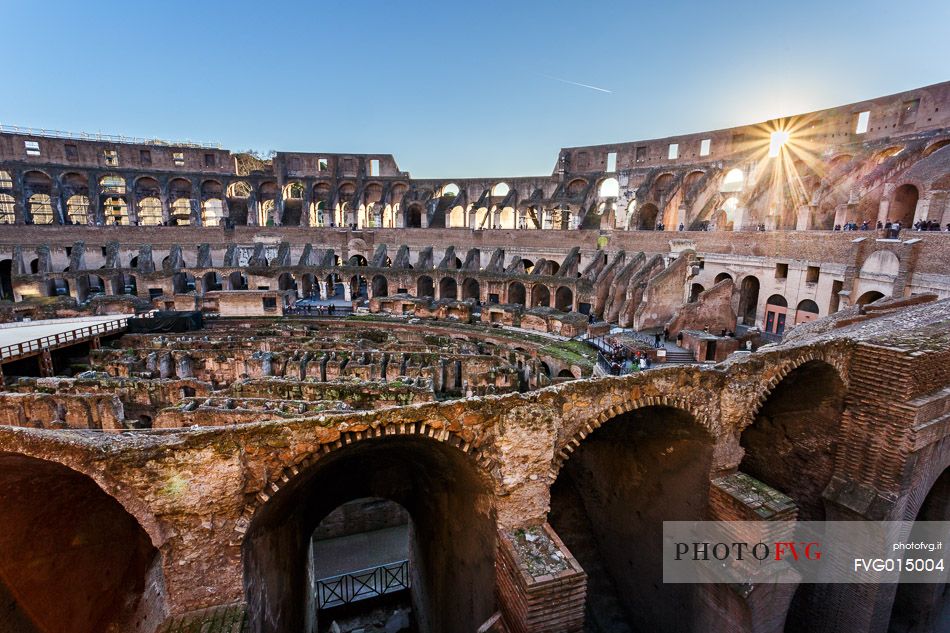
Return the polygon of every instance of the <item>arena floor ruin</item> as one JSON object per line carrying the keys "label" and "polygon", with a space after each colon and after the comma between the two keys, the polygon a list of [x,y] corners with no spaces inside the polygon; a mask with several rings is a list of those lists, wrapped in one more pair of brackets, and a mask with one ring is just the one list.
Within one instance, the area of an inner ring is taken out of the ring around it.
{"label": "arena floor ruin", "polygon": [[[947,585],[664,584],[660,556],[663,520],[950,521],[950,230],[950,172],[950,82],[786,120],[667,139],[562,149],[550,177],[421,181],[398,169],[393,156],[279,153],[269,159],[204,147],[0,130],[0,221],[16,226],[0,233],[0,633],[320,633],[331,630],[512,633],[668,631],[945,633],[950,625]],[[788,130],[789,146],[769,156],[769,130]],[[789,185],[770,161],[782,161],[799,176]]]}

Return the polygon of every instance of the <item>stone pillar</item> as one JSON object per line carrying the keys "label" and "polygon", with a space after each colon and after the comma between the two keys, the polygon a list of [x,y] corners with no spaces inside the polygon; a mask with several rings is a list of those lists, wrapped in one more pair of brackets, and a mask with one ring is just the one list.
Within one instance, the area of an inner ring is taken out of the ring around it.
{"label": "stone pillar", "polygon": [[312,202],[312,183],[304,183],[304,187],[302,204],[302,208],[299,221],[299,226],[311,226],[310,217]]}
{"label": "stone pillar", "polygon": [[[587,585],[587,576],[579,563],[572,555],[550,526],[546,524],[515,531],[501,529],[498,533],[498,548],[496,558],[496,583],[500,607],[508,630],[530,633],[543,633],[551,631],[566,633],[579,633],[583,630]],[[555,572],[539,576],[532,575],[526,560],[522,559],[514,541],[527,538],[547,540],[551,546],[562,554],[563,568]]]}
{"label": "stone pillar", "polygon": [[886,223],[888,217],[890,202],[896,189],[896,185],[892,183],[885,183],[883,189],[879,207],[878,218],[877,218],[879,222]]}
{"label": "stone pillar", "polygon": [[88,177],[88,198],[90,207],[87,212],[92,224],[104,224],[104,215],[102,205],[101,194],[97,174],[91,173]]}
{"label": "stone pillar", "polygon": [[261,358],[261,375],[265,377],[273,376],[273,356],[269,353],[264,353]]}
{"label": "stone pillar", "polygon": [[165,353],[160,356],[158,360],[159,378],[166,379],[173,377],[174,375],[173,359],[171,353]]}
{"label": "stone pillar", "polygon": [[[919,198],[916,206],[913,223],[928,219],[929,211],[931,200],[931,195],[929,194]],[[941,218],[937,217],[938,222]],[[913,228],[912,227],[905,227],[907,228]]]}
{"label": "stone pillar", "polygon": [[685,203],[681,203],[677,209],[677,213],[675,229],[678,230],[680,224],[684,224],[684,229],[689,229],[688,214],[688,210]]}
{"label": "stone pillar", "polygon": [[190,210],[190,224],[193,226],[202,226],[200,206],[200,192],[196,198],[194,194],[189,198]]}
{"label": "stone pillar", "polygon": [[177,358],[176,367],[177,374],[179,378],[189,378],[193,377],[193,363],[191,357],[186,354]]}
{"label": "stone pillar", "polygon": [[167,191],[167,189],[160,194],[160,200],[162,208],[162,220],[163,224],[167,226],[171,224],[171,218],[170,220],[171,212],[169,198]]}
{"label": "stone pillar", "polygon": [[55,225],[61,225],[65,224],[64,217],[65,204],[62,198],[63,194],[62,190],[54,179],[52,186],[51,185],[50,197],[53,219],[52,223]]}
{"label": "stone pillar", "polygon": [[[749,569],[751,589],[721,582],[698,585],[700,606],[697,611],[701,630],[726,630],[738,633],[782,633],[787,612],[801,576],[791,567],[773,573],[784,578],[784,582],[772,582],[766,577],[760,582],[754,582],[756,572],[754,567]],[[776,522],[780,526],[796,522],[798,509],[790,498],[743,473],[738,472],[712,480],[709,491],[709,520],[722,521]]]}
{"label": "stone pillar", "polygon": [[146,370],[154,373],[158,368],[158,356],[157,352],[152,351],[146,356],[145,363]]}
{"label": "stone pillar", "polygon": [[28,195],[23,186],[22,179],[22,174],[17,174],[13,176],[13,187],[11,194],[14,198],[14,222],[17,224],[26,224],[26,202],[25,197]]}
{"label": "stone pillar", "polygon": [[283,194],[283,187],[278,187],[274,201],[274,226],[281,226],[283,223],[284,201]]}
{"label": "stone pillar", "polygon": [[324,299],[330,299],[329,284],[324,280],[318,280],[318,286],[319,298]]}
{"label": "stone pillar", "polygon": [[748,215],[746,207],[736,207],[733,225],[733,231],[740,231],[748,220],[747,215]]}
{"label": "stone pillar", "polygon": [[138,210],[136,196],[133,189],[127,189],[128,192],[127,197],[127,209],[130,225],[135,226],[139,225]]}
{"label": "stone pillar", "polygon": [[252,189],[247,199],[247,226],[259,226],[259,205],[256,191]]}
{"label": "stone pillar", "polygon": [[795,230],[800,231],[805,231],[811,229],[812,207],[811,205],[802,205],[798,207],[797,213]]}

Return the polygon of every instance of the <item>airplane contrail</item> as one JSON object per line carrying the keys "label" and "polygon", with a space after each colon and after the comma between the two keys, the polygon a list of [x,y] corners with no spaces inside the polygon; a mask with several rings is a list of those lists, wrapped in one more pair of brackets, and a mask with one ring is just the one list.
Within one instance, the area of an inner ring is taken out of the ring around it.
{"label": "airplane contrail", "polygon": [[612,94],[611,90],[591,85],[573,81],[557,77],[544,74],[543,77],[560,82],[568,84],[586,88],[610,94]]}

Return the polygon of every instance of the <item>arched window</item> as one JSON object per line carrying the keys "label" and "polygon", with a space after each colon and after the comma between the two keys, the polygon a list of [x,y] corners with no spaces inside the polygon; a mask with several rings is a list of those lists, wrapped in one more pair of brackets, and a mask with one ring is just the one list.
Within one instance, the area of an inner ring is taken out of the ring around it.
{"label": "arched window", "polygon": [[742,169],[734,168],[727,173],[722,182],[720,191],[725,192],[738,192],[743,189],[744,175]]}
{"label": "arched window", "polygon": [[320,227],[325,226],[326,221],[325,217],[326,203],[323,201],[315,201],[311,206],[309,220],[310,218],[310,226]]}
{"label": "arched window", "polygon": [[15,216],[14,205],[15,199],[9,194],[0,193],[0,224],[15,224]]}
{"label": "arched window", "polygon": [[67,218],[67,223],[81,225],[85,225],[90,223],[89,212],[89,200],[87,196],[81,195],[74,195],[69,197],[66,203]]}
{"label": "arched window", "polygon": [[202,225],[207,226],[219,226],[224,216],[223,208],[223,204],[221,200],[216,198],[212,198],[204,201],[202,205]]}
{"label": "arched window", "polygon": [[162,207],[160,199],[156,197],[148,197],[139,201],[138,206],[138,219],[139,225],[148,226],[157,226],[163,224]]}
{"label": "arched window", "polygon": [[29,213],[34,224],[53,224],[53,213],[50,196],[46,194],[33,194],[29,199]]}
{"label": "arched window", "polygon": [[102,177],[99,182],[101,192],[104,194],[109,194],[124,195],[126,192],[126,184],[124,178],[114,175],[108,175]]}
{"label": "arched window", "polygon": [[128,225],[129,223],[127,203],[123,197],[112,196],[107,198],[104,202],[103,208],[106,225]]}
{"label": "arched window", "polygon": [[510,188],[508,184],[503,182],[501,182],[494,185],[491,190],[491,196],[496,197],[500,197],[508,195]]}
{"label": "arched window", "polygon": [[819,315],[819,308],[816,302],[812,300],[806,299],[799,302],[796,311],[795,323],[797,324],[811,321],[817,319]]}
{"label": "arched window", "polygon": [[603,198],[606,197],[611,197],[615,198],[619,196],[619,181],[615,178],[611,177],[604,180],[601,184],[599,190],[599,196]]}
{"label": "arched window", "polygon": [[781,295],[776,294],[769,297],[766,304],[766,319],[765,330],[770,333],[781,335],[784,333],[787,315],[787,300]]}
{"label": "arched window", "polygon": [[903,227],[908,227],[913,224],[919,197],[919,192],[916,186],[909,184],[903,184],[895,190],[893,201],[889,215],[892,220],[900,222]]}
{"label": "arched window", "polygon": [[263,200],[259,206],[259,224],[262,226],[274,226],[275,222],[275,204],[274,200]]}
{"label": "arched window", "polygon": [[173,201],[171,208],[171,221],[172,225],[183,226],[191,225],[191,200],[188,198],[178,198]]}

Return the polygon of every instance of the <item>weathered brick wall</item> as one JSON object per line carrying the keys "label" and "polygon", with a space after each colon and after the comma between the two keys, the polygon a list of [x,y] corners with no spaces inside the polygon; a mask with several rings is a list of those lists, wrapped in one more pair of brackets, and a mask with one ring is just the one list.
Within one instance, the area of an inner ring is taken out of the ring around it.
{"label": "weathered brick wall", "polygon": [[725,280],[700,293],[696,302],[683,304],[673,315],[667,324],[671,337],[675,337],[680,331],[688,329],[693,330],[702,330],[708,326],[710,332],[718,333],[723,329],[734,333],[737,319],[733,307],[733,295],[736,287],[731,280]]}

